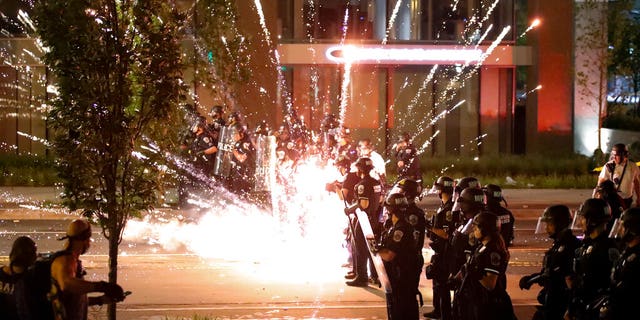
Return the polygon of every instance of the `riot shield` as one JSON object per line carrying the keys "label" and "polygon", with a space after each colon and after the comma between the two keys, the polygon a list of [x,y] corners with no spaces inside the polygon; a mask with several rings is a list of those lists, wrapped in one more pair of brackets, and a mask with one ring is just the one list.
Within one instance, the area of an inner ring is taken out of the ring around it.
{"label": "riot shield", "polygon": [[233,151],[235,143],[234,138],[235,128],[228,126],[223,126],[220,131],[220,135],[218,143],[218,149],[216,158],[214,166],[214,175],[227,178],[231,175],[231,171],[234,165],[233,158]]}
{"label": "riot shield", "polygon": [[276,157],[275,153],[276,145],[276,140],[275,136],[258,135],[256,139],[256,163],[255,186],[254,191],[259,192],[270,192],[272,184],[275,182],[275,173]]}

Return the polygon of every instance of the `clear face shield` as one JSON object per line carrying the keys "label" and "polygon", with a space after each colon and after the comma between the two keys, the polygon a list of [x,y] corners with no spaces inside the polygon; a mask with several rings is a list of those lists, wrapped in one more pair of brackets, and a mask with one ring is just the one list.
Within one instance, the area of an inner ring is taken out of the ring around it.
{"label": "clear face shield", "polygon": [[458,200],[460,196],[460,194],[456,192],[453,196],[453,203],[452,212],[457,212],[461,211],[461,204]]}
{"label": "clear face shield", "polygon": [[536,228],[534,233],[537,234],[546,234],[547,232],[547,225],[549,221],[543,217],[539,217],[537,223]]}
{"label": "clear face shield", "polygon": [[581,215],[576,213],[574,216],[573,221],[571,225],[571,229],[574,230],[579,230],[579,231],[584,233],[586,229],[587,225],[586,219],[585,217]]}
{"label": "clear face shield", "polygon": [[465,225],[464,225],[460,231],[462,234],[468,235],[472,234],[472,233],[474,229],[473,219],[469,219]]}
{"label": "clear face shield", "polygon": [[610,231],[609,236],[609,238],[616,239],[622,239],[624,235],[625,231],[625,229],[623,225],[623,221],[619,218],[618,218],[616,219],[615,219]]}

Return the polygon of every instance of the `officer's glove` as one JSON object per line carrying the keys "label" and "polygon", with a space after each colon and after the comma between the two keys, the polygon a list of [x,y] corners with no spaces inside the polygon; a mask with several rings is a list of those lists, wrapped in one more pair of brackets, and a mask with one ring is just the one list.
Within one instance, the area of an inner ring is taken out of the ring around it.
{"label": "officer's glove", "polygon": [[462,281],[457,277],[450,277],[447,281],[447,285],[449,289],[453,290],[457,290],[460,286]]}
{"label": "officer's glove", "polygon": [[98,292],[104,292],[105,296],[112,300],[116,302],[123,301],[125,297],[124,291],[120,285],[103,281],[101,281],[98,287],[99,288]]}
{"label": "officer's glove", "polygon": [[535,282],[531,280],[533,280],[535,275],[522,276],[519,282],[519,286],[521,290],[529,290],[533,284]]}

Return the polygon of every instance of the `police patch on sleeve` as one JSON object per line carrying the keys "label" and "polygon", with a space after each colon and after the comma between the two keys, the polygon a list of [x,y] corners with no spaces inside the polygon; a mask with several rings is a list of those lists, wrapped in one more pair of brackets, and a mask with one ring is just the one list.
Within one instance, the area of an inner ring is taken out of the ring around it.
{"label": "police patch on sleeve", "polygon": [[445,217],[446,221],[451,222],[453,219],[453,215],[451,211],[447,211],[445,215]]}
{"label": "police patch on sleeve", "polygon": [[408,221],[412,226],[416,226],[418,222],[418,217],[415,215],[410,215]]}
{"label": "police patch on sleeve", "polygon": [[211,144],[210,138],[208,137],[204,137],[204,139],[203,139],[205,143],[209,144],[210,142]]}
{"label": "police patch on sleeve", "polygon": [[563,252],[565,248],[565,246],[564,245],[560,246],[557,250],[559,252]]}
{"label": "police patch on sleeve", "polygon": [[631,262],[635,260],[637,256],[636,255],[634,252],[633,254],[629,255],[626,260],[629,262]]}
{"label": "police patch on sleeve", "polygon": [[250,146],[251,145],[247,142],[246,141],[243,145],[243,148],[248,150]]}
{"label": "police patch on sleeve", "polygon": [[403,233],[401,230],[395,230],[393,234],[393,241],[396,242],[400,242],[404,234]]}
{"label": "police patch on sleeve", "polygon": [[362,185],[358,185],[357,188],[357,192],[359,195],[363,194],[365,190],[365,186],[361,184]]}
{"label": "police patch on sleeve", "polygon": [[495,266],[499,266],[502,260],[500,254],[496,252],[492,252],[490,255],[490,260],[492,265]]}

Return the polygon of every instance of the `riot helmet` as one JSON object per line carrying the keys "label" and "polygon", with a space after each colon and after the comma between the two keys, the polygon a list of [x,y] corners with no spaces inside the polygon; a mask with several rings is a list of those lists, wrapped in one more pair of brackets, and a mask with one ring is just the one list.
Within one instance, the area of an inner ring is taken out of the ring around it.
{"label": "riot helmet", "polygon": [[617,195],[617,190],[615,185],[613,181],[608,179],[603,181],[596,187],[594,197],[598,197],[606,200],[610,197]]}
{"label": "riot helmet", "polygon": [[471,218],[479,212],[484,208],[484,194],[482,190],[474,187],[467,187],[461,192],[459,197],[456,200],[456,204],[458,205],[459,209],[464,215],[467,218]]}
{"label": "riot helmet", "polygon": [[451,177],[445,176],[440,176],[434,184],[430,193],[434,193],[439,194],[444,193],[449,194],[453,194],[454,188],[454,181]]}
{"label": "riot helmet", "polygon": [[391,213],[397,214],[404,214],[408,206],[408,201],[405,195],[398,193],[390,193],[385,199],[384,203],[384,207]]}
{"label": "riot helmet", "polygon": [[577,212],[574,218],[574,228],[581,228],[585,231],[585,235],[588,235],[598,227],[607,223],[611,218],[611,209],[608,203],[604,199],[591,198],[584,201]]}
{"label": "riot helmet", "polygon": [[222,117],[223,113],[223,106],[219,105],[216,105],[212,107],[210,111],[210,115],[215,118],[217,118]]}
{"label": "riot helmet", "polygon": [[458,193],[459,193],[466,188],[470,187],[475,188],[480,188],[480,184],[477,178],[469,176],[460,179],[456,185],[454,191]]}
{"label": "riot helmet", "polygon": [[366,174],[370,174],[369,173],[373,168],[373,163],[371,159],[365,157],[361,157],[356,161],[355,166],[358,170]]}
{"label": "riot helmet", "polygon": [[422,192],[422,186],[416,181],[412,179],[403,178],[394,185],[391,192],[394,192],[394,190],[398,189],[397,191],[404,194],[407,198],[412,200],[420,196]]}
{"label": "riot helmet", "polygon": [[498,219],[496,215],[487,211],[482,211],[473,217],[472,224],[477,227],[480,231],[483,238],[489,235],[497,233],[499,229],[498,224]]}
{"label": "riot helmet", "polygon": [[336,167],[340,170],[342,174],[344,174],[350,171],[351,169],[352,162],[351,161],[348,157],[342,156],[340,156],[336,161],[335,163]]}
{"label": "riot helmet", "polygon": [[502,190],[500,186],[493,184],[488,184],[481,190],[483,190],[486,197],[486,204],[489,205],[495,205],[495,204],[499,205],[500,202],[504,201],[506,206],[506,201],[503,196]]}
{"label": "riot helmet", "polygon": [[630,241],[634,238],[640,235],[640,208],[635,207],[626,210],[622,213],[621,218],[615,222],[621,221],[619,223],[615,223],[612,229],[609,237],[621,239],[626,242]]}
{"label": "riot helmet", "polygon": [[543,211],[542,216],[538,220],[535,232],[537,234],[541,234],[546,232],[546,225],[552,225],[554,229],[553,234],[550,234],[551,237],[555,237],[559,232],[569,227],[572,221],[571,213],[569,208],[565,205],[553,205],[548,207]]}

